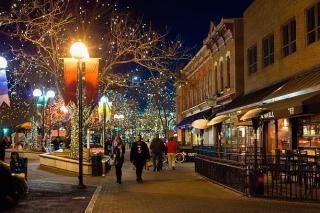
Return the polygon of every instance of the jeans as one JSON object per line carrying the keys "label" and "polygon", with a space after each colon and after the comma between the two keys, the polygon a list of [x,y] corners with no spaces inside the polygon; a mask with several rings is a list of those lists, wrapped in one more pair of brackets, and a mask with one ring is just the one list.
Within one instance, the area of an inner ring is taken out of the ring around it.
{"label": "jeans", "polygon": [[155,170],[160,171],[162,168],[162,154],[153,154],[152,158],[154,167],[154,171],[157,171]]}
{"label": "jeans", "polygon": [[146,163],[141,162],[137,162],[135,163],[136,171],[136,176],[138,180],[141,180],[142,178],[142,174],[143,168],[145,164]]}
{"label": "jeans", "polygon": [[117,182],[121,182],[122,172],[122,167],[123,163],[122,162],[115,165],[116,172]]}

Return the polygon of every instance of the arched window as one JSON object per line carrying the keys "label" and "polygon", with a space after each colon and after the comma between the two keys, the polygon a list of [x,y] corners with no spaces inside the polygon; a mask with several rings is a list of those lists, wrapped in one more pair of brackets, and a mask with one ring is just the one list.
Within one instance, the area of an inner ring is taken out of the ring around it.
{"label": "arched window", "polygon": [[215,91],[217,94],[218,90],[218,69],[216,65],[215,68],[213,69],[215,69],[214,73],[215,77],[214,81],[215,83]]}
{"label": "arched window", "polygon": [[223,61],[220,61],[220,82],[221,80],[220,85],[221,86],[220,89],[222,92],[224,89],[224,84],[223,71],[224,71],[223,68]]}
{"label": "arched window", "polygon": [[230,88],[231,86],[231,74],[230,71],[231,73],[230,68],[230,56],[228,56],[227,59],[227,88]]}

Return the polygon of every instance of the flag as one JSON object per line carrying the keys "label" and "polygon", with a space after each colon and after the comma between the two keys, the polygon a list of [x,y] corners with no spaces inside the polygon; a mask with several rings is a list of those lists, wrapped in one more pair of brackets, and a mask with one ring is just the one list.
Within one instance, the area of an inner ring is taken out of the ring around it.
{"label": "flag", "polygon": [[4,103],[8,105],[6,106],[10,106],[10,102],[8,92],[8,84],[6,76],[6,70],[2,69],[1,71],[0,69],[0,106]]}

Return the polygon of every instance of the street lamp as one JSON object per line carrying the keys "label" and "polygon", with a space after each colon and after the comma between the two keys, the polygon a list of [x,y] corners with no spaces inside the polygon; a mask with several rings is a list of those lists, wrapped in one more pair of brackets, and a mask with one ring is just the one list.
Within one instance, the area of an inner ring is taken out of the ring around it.
{"label": "street lamp", "polygon": [[105,132],[106,128],[106,105],[108,102],[108,98],[106,96],[102,96],[100,100],[99,106],[100,105],[104,106],[103,107],[103,124],[102,139],[102,145],[105,151],[105,137],[106,139],[105,135],[106,131]]}
{"label": "street lamp", "polygon": [[119,132],[120,121],[122,119],[124,119],[124,115],[122,114],[115,114],[114,117],[115,120],[116,118],[117,122],[117,126],[118,134],[120,131]]}
{"label": "street lamp", "polygon": [[86,58],[89,58],[88,50],[85,44],[79,41],[80,42],[76,42],[71,46],[70,50],[70,54],[71,54],[73,58],[77,59],[77,65],[78,85],[78,116],[79,130],[78,134],[79,142],[79,182],[78,187],[81,188],[85,188],[85,186],[83,183],[83,139],[82,135],[83,127],[82,123],[83,119],[83,113],[82,88],[82,73],[84,69],[84,65],[82,60]]}
{"label": "street lamp", "polygon": [[45,89],[43,86],[42,90],[38,89],[35,89],[33,92],[33,96],[37,98],[37,103],[35,104],[39,105],[38,104],[42,106],[42,139],[44,139],[45,133],[45,108],[49,100],[49,99],[53,99],[55,96],[55,92],[51,90],[48,90],[45,94]]}

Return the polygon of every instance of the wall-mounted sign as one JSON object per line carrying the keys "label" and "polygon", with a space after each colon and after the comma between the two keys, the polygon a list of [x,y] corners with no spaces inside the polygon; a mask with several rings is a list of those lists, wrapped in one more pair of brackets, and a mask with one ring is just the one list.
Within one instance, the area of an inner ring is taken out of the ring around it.
{"label": "wall-mounted sign", "polygon": [[262,119],[273,119],[274,118],[274,114],[273,111],[269,111],[271,112],[268,112],[264,114],[263,114],[259,117]]}

